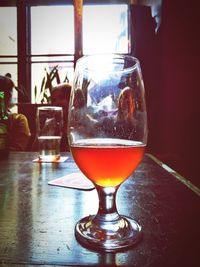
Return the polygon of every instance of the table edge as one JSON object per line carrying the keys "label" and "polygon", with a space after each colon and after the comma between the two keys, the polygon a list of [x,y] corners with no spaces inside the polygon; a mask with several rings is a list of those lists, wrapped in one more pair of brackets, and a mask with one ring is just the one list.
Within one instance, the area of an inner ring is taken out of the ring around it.
{"label": "table edge", "polygon": [[161,167],[171,174],[172,175],[178,180],[181,182],[191,190],[199,196],[200,196],[200,189],[189,180],[184,177],[173,169],[166,164],[164,163],[156,157],[150,153],[146,153],[146,155],[150,158]]}

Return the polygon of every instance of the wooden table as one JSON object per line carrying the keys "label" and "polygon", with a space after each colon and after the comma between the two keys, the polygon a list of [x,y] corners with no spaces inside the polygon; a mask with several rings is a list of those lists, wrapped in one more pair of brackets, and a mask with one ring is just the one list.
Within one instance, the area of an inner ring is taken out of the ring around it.
{"label": "wooden table", "polygon": [[38,155],[29,151],[19,153],[11,153],[8,160],[0,162],[0,266],[35,266],[40,265],[53,266],[132,266],[145,267],[200,266],[200,190],[194,187],[187,181],[157,160],[151,155],[145,155],[144,159],[133,175],[126,180],[119,189],[117,196],[117,206],[120,213],[133,217],[140,223],[143,229],[143,240],[135,246],[125,251],[115,253],[95,252],[81,246],[76,240],[74,234],[75,223],[84,216],[96,213],[98,206],[98,198],[95,190],[87,191],[65,188],[48,185],[48,181],[79,170],[68,153],[69,159],[63,163],[45,163],[41,164],[31,162]]}

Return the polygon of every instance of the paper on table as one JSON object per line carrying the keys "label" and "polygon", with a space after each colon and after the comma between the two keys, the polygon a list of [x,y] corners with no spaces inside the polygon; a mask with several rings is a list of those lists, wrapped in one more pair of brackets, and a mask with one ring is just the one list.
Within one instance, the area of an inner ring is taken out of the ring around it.
{"label": "paper on table", "polygon": [[64,176],[53,180],[48,182],[49,185],[51,185],[65,187],[77,189],[87,190],[91,190],[94,189],[94,186],[92,182],[85,176],[81,173],[71,173],[69,174]]}
{"label": "paper on table", "polygon": [[52,163],[50,162],[54,163],[57,163],[66,161],[68,158],[69,157],[60,157],[59,159],[54,161],[48,160],[41,160],[38,158],[34,159],[33,162],[34,162],[43,163],[41,162]]}

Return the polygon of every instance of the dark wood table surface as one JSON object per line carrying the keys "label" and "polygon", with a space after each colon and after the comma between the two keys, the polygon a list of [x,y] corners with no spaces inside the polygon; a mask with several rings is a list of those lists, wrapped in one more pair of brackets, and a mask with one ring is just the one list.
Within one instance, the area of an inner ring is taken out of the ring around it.
{"label": "dark wood table surface", "polygon": [[141,225],[143,229],[143,240],[135,246],[124,251],[113,253],[93,251],[81,246],[76,240],[74,234],[74,227],[77,221],[83,217],[97,212],[98,204],[98,198],[95,190],[85,191],[48,185],[48,181],[55,179],[78,170],[69,153],[63,153],[68,155],[69,159],[62,163],[33,163],[32,161],[38,154],[31,152],[24,152],[18,153],[12,152],[7,160],[0,162],[0,265],[5,266],[107,266],[136,266],[141,267],[200,266],[200,190],[165,165],[158,161],[151,155],[147,154],[133,175],[128,178],[121,186],[117,194],[117,205],[119,213],[134,217]]}

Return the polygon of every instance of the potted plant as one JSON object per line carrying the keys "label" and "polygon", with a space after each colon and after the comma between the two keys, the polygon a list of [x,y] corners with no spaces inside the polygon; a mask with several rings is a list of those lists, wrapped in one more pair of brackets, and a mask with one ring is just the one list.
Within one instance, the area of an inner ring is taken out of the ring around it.
{"label": "potted plant", "polygon": [[[40,89],[39,91],[36,85],[34,88],[35,103],[38,103],[45,104],[51,103],[51,96],[52,92],[57,86],[62,85],[62,87],[65,83],[68,84],[69,82],[69,80],[67,74],[62,82],[61,81],[58,69],[58,65],[56,65],[49,73],[45,67],[45,75],[42,80]],[[52,85],[56,83],[57,84],[56,86]]]}

